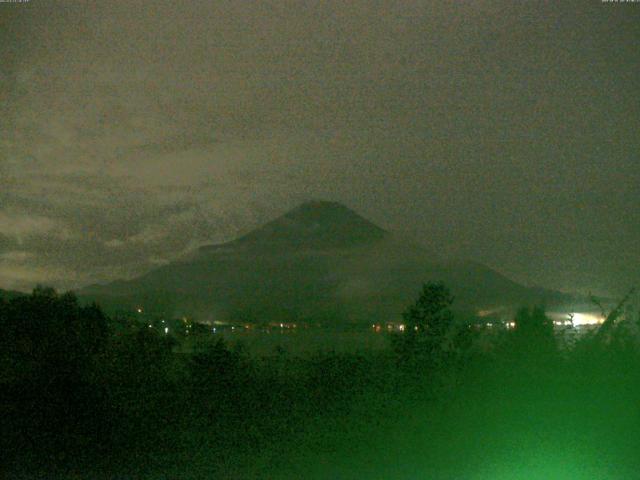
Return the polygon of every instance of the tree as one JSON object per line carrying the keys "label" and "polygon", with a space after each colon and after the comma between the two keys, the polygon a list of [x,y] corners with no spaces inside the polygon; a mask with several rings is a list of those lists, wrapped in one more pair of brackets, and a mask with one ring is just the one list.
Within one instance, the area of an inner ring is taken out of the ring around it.
{"label": "tree", "polygon": [[553,323],[546,315],[544,308],[538,306],[531,309],[527,308],[521,308],[517,313],[515,317],[515,322],[516,326],[513,334],[515,342],[514,346],[517,353],[532,355],[548,355],[553,353],[557,350],[554,336]]}
{"label": "tree", "polygon": [[51,288],[37,287],[30,296],[16,297],[6,305],[2,328],[0,335],[0,344],[6,345],[20,373],[32,373],[38,377],[46,384],[50,384],[53,379],[69,378],[74,379],[82,375],[90,365],[90,360],[104,348],[107,340],[108,332],[107,319],[99,307],[95,305],[81,306],[73,293],[58,294]]}
{"label": "tree", "polygon": [[105,350],[108,339],[107,319],[98,306],[81,306],[72,292],[60,295],[50,288],[37,287],[31,295],[18,296],[0,304],[0,403],[2,418],[9,426],[0,439],[0,449],[5,457],[24,454],[19,448],[28,442],[42,459],[55,457],[67,449],[81,449],[88,439],[97,439],[106,428],[100,414],[104,404],[101,393],[92,380],[99,355]]}
{"label": "tree", "polygon": [[453,315],[450,308],[454,300],[447,287],[442,282],[430,282],[423,285],[421,293],[416,302],[403,313],[406,329],[410,331],[416,331],[425,332],[429,337],[436,338],[444,336],[451,326],[453,321]]}
{"label": "tree", "polygon": [[445,353],[452,350],[449,333],[452,329],[454,316],[451,309],[454,299],[447,287],[442,282],[428,282],[423,285],[421,293],[415,303],[406,309],[403,315],[405,330],[404,334],[396,337],[395,344],[396,352],[400,354],[401,359],[408,360],[426,357],[433,362],[438,362],[444,360]]}
{"label": "tree", "polygon": [[631,288],[629,292],[625,296],[615,307],[614,309],[607,313],[601,302],[593,295],[590,298],[593,303],[600,308],[604,321],[597,331],[598,338],[604,338],[609,334],[610,334],[617,320],[624,316],[624,308],[633,296],[636,290],[635,288]]}
{"label": "tree", "polygon": [[521,308],[517,313],[515,318],[516,330],[519,334],[528,338],[549,338],[553,336],[553,322],[547,317],[544,309],[538,306],[532,309],[526,308]]}

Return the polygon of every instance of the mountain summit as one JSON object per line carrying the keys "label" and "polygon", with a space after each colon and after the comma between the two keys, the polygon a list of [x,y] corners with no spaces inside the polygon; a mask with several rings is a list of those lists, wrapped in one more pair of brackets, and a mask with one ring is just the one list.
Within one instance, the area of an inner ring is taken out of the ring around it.
{"label": "mountain summit", "polygon": [[283,248],[329,248],[352,247],[375,242],[383,238],[388,233],[340,203],[325,201],[310,201],[302,204],[285,214],[269,222],[263,226],[235,240],[232,244],[239,245],[259,245],[264,247]]}

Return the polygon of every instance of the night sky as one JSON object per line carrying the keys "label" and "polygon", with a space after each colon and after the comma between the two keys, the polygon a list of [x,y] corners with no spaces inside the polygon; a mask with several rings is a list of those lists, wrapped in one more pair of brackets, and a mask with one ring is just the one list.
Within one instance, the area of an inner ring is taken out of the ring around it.
{"label": "night sky", "polygon": [[640,280],[640,3],[475,1],[385,2],[148,1],[62,2],[32,0],[27,3],[0,3],[0,288],[30,289],[39,282],[65,289],[134,275],[169,261],[202,244],[229,240],[310,198],[340,201],[384,228],[420,240],[439,253],[478,260],[522,282],[560,289],[616,295]]}

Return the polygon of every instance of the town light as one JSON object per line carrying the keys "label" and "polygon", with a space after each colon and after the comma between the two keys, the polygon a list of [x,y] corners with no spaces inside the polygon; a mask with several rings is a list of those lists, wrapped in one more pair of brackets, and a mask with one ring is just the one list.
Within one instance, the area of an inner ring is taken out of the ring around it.
{"label": "town light", "polygon": [[572,317],[573,324],[577,326],[582,325],[594,325],[603,323],[604,319],[599,315],[584,313],[574,313]]}

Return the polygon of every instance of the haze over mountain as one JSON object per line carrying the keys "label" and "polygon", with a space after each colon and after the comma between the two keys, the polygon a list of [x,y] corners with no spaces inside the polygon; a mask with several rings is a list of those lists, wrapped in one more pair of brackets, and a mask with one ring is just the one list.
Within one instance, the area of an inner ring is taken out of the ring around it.
{"label": "haze over mountain", "polygon": [[546,290],[527,288],[478,263],[458,260],[450,261],[440,258],[418,243],[404,239],[382,229],[343,205],[334,202],[314,201],[305,203],[259,228],[227,243],[201,247],[177,261],[155,269],[135,279],[87,287],[79,292],[82,297],[97,300],[108,306],[132,307],[143,306],[146,310],[171,315],[190,315],[205,321],[305,321],[325,323],[367,322],[399,319],[402,311],[416,296],[423,282],[430,280],[443,280],[455,294],[457,307],[465,310],[490,309],[504,306],[537,303],[555,304],[567,301],[567,296]]}

